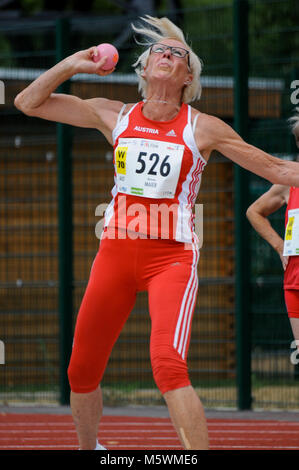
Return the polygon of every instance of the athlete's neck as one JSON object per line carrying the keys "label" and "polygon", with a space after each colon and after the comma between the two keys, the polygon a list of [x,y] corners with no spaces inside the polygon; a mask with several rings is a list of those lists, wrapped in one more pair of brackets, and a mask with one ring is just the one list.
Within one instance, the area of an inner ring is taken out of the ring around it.
{"label": "athlete's neck", "polygon": [[180,109],[180,105],[177,103],[172,103],[168,101],[164,100],[156,99],[146,99],[145,98],[144,103],[152,102],[157,103],[167,104],[175,107],[178,109]]}
{"label": "athlete's neck", "polygon": [[143,100],[143,106],[142,108],[144,116],[150,119],[160,121],[166,121],[171,120],[177,115],[181,108],[181,106],[179,103],[175,103],[161,99],[149,98]]}

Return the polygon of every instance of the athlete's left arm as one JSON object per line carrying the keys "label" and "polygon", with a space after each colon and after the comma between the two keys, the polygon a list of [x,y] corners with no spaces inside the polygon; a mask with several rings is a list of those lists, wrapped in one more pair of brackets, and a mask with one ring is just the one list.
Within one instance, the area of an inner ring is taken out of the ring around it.
{"label": "athlete's left arm", "polygon": [[268,180],[274,184],[281,184],[287,186],[292,186],[299,187],[299,163],[280,159],[269,154],[254,146],[247,143],[228,125],[216,117],[202,114],[200,119],[198,119],[197,127],[195,136],[197,141],[199,150],[210,153],[211,151],[216,150],[234,162],[246,169]]}

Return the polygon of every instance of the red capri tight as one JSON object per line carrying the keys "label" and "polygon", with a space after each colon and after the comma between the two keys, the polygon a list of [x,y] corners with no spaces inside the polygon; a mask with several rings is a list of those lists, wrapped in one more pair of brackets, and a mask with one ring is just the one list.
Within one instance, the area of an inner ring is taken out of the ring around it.
{"label": "red capri tight", "polygon": [[131,238],[110,240],[107,236],[101,240],[100,247],[92,267],[88,284],[78,315],[75,331],[73,349],[68,371],[69,380],[72,391],[79,393],[86,393],[95,390],[101,381],[113,346],[134,306],[137,292],[148,291],[149,310],[151,321],[150,353],[153,375],[156,383],[162,394],[168,391],[190,385],[186,361],[190,338],[191,323],[198,289],[197,266],[199,253],[195,244],[188,247],[183,243],[170,240],[132,239]]}
{"label": "red capri tight", "polygon": [[289,318],[299,318],[299,290],[297,289],[286,289],[284,290],[285,300],[286,306]]}

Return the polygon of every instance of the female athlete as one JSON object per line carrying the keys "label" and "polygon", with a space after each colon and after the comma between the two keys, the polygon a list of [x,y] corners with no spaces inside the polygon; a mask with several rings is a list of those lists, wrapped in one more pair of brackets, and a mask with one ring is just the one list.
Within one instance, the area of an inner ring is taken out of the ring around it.
{"label": "female athlete", "polygon": [[[279,184],[274,184],[269,190],[255,201],[248,209],[246,214],[249,221],[253,227],[274,249],[280,257],[284,273],[284,293],[286,306],[295,341],[299,341],[299,257],[296,251],[296,232],[299,222],[299,188],[292,186],[291,187]],[[284,239],[275,231],[267,217],[278,210],[286,204],[285,221],[285,235]],[[299,116],[295,116],[293,119],[292,129],[298,149],[299,147]]]}
{"label": "female athlete", "polygon": [[297,163],[280,160],[247,143],[229,126],[218,118],[198,111],[188,104],[201,97],[201,61],[186,42],[183,32],[165,17],[160,19],[146,16],[139,27],[132,26],[136,32],[146,38],[145,50],[134,65],[139,81],[139,89],[143,98],[139,103],[127,103],[101,98],[83,100],[75,96],[55,93],[56,87],[79,72],[105,76],[115,70],[104,71],[105,57],[96,63],[92,60],[96,47],[74,53],[44,73],[19,94],[15,100],[15,106],[27,115],[81,127],[99,129],[114,149],[114,186],[112,190],[112,199],[105,213],[105,225],[86,291],[77,317],[72,355],[68,371],[71,390],[71,408],[78,435],[80,449],[101,449],[97,436],[102,409],[101,389],[100,385],[111,350],[134,305],[137,292],[147,291],[151,322],[150,355],[154,379],[166,402],[174,426],[184,449],[208,449],[208,435],[205,415],[200,399],[190,383],[186,361],[198,283],[197,277],[198,249],[199,243],[194,230],[193,208],[199,188],[202,173],[214,149],[244,168],[275,183],[299,187],[299,167]]}

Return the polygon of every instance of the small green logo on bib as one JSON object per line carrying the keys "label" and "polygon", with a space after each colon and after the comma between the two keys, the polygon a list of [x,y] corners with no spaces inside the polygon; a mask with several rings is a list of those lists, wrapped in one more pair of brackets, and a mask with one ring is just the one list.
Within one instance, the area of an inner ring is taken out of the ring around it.
{"label": "small green logo on bib", "polygon": [[131,187],[131,194],[133,194],[141,196],[143,195],[143,188],[141,188]]}

